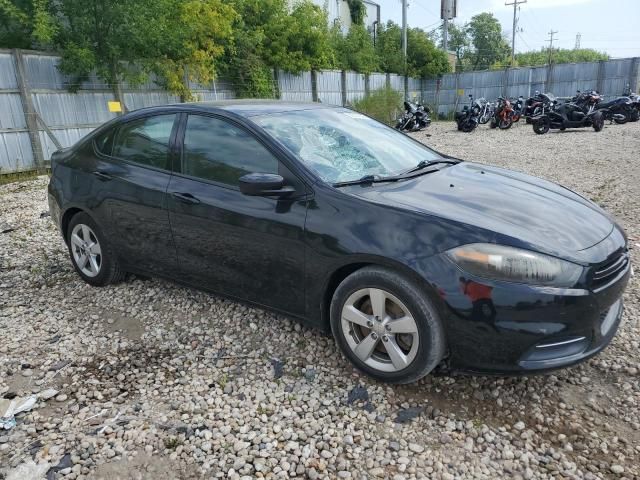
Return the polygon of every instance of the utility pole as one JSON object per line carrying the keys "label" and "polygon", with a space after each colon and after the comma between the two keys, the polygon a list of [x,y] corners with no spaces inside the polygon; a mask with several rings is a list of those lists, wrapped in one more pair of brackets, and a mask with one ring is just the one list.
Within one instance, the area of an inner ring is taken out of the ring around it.
{"label": "utility pole", "polygon": [[581,33],[578,32],[576,36],[575,46],[574,48],[575,50],[579,50],[580,49],[581,37]]}
{"label": "utility pole", "polygon": [[402,0],[402,49],[405,68],[405,73],[406,75],[407,55],[407,0]]}
{"label": "utility pole", "polygon": [[505,6],[513,6],[513,22],[512,41],[511,64],[512,68],[515,64],[515,39],[517,28],[517,10],[521,4],[527,3],[527,0],[515,0],[511,3],[505,3]]}
{"label": "utility pole", "polygon": [[550,37],[548,41],[550,45],[549,46],[548,64],[551,65],[552,61],[553,43],[554,39],[554,35],[558,33],[558,31],[554,31],[552,29],[549,33]]}
{"label": "utility pole", "polygon": [[443,48],[446,54],[448,51],[448,23],[449,21],[446,17],[443,21]]}

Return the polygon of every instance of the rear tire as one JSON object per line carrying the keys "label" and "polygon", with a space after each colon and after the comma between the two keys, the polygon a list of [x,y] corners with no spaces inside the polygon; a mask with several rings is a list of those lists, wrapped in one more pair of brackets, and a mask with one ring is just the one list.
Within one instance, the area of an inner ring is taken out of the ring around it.
{"label": "rear tire", "polygon": [[346,357],[360,370],[378,380],[391,383],[411,383],[432,372],[445,355],[445,336],[437,310],[421,286],[404,276],[385,268],[372,266],[361,269],[348,276],[338,287],[333,296],[330,309],[331,328],[338,345]]}
{"label": "rear tire", "polygon": [[124,277],[125,273],[120,267],[118,260],[107,239],[93,219],[87,213],[81,212],[72,217],[67,228],[66,237],[71,260],[76,271],[85,282],[93,286],[103,286],[121,281]]}
{"label": "rear tire", "polygon": [[504,130],[511,128],[512,124],[513,126],[513,121],[510,119],[506,119],[504,120],[500,120],[498,127],[499,129]]}

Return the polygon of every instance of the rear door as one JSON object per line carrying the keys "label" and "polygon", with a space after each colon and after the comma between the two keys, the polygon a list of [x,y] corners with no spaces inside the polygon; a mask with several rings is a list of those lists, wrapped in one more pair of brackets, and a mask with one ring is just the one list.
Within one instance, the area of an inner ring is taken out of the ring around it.
{"label": "rear door", "polygon": [[[231,296],[297,314],[304,314],[304,227],[307,204],[305,185],[287,168],[270,147],[241,125],[225,117],[185,114],[180,136],[183,140],[178,171],[171,177],[168,193],[169,215],[182,275],[185,281]],[[280,173],[297,191],[287,200],[244,195],[239,190],[238,179],[246,173]]]}
{"label": "rear door", "polygon": [[108,229],[107,235],[124,264],[130,269],[172,276],[177,272],[177,258],[169,223],[166,192],[171,176],[171,152],[177,126],[177,113],[166,113],[137,118],[122,124],[116,129],[95,140],[98,160],[93,171],[93,195],[99,199],[99,214]]}

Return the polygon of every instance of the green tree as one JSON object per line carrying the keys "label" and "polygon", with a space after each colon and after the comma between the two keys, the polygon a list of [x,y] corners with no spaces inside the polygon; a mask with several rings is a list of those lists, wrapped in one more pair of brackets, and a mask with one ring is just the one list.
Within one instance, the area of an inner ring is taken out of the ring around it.
{"label": "green tree", "polygon": [[[456,70],[460,71],[464,69],[463,63],[466,55],[469,54],[470,40],[467,34],[466,27],[459,27],[453,23],[449,23],[448,30],[448,49],[456,53]],[[441,47],[443,46],[441,41]]]}
{"label": "green tree", "polygon": [[485,12],[474,16],[466,27],[466,32],[473,47],[469,54],[470,65],[473,70],[479,70],[488,69],[493,65],[500,62],[504,63],[510,53],[510,49],[509,45],[503,36],[501,26],[498,20],[490,13]]}
{"label": "green tree", "polygon": [[233,26],[235,32],[233,41],[229,42],[224,60],[225,75],[232,80],[237,95],[243,97],[272,97],[275,93],[272,71],[277,68],[294,74],[305,70],[327,68],[333,65],[334,59],[328,27],[326,13],[308,0],[296,2],[289,13],[287,0],[232,0],[231,4],[239,14]]}
{"label": "green tree", "polygon": [[47,0],[0,0],[0,48],[40,48],[50,43],[56,31],[56,26],[48,10]]}
{"label": "green tree", "polygon": [[371,35],[363,25],[352,24],[347,35],[344,37],[339,26],[335,26],[332,30],[332,42],[335,52],[336,60],[335,64],[339,69],[351,70],[363,73],[371,73],[379,68],[379,59],[373,44],[373,40]]}
{"label": "green tree", "polygon": [[[434,76],[449,71],[449,66],[446,54],[437,48],[434,42],[424,30],[417,28],[410,28],[407,33],[407,73],[411,76]],[[390,21],[380,28],[376,44],[376,49],[381,67],[385,72],[403,74],[405,70],[402,52],[402,30],[395,22]]]}
{"label": "green tree", "polygon": [[353,24],[363,25],[366,14],[366,7],[363,0],[346,0],[350,11],[350,17]]}
{"label": "green tree", "polygon": [[[568,63],[593,62],[603,60],[607,60],[611,57],[605,53],[590,49],[553,49],[552,60],[555,64]],[[549,60],[549,50],[544,48],[538,51],[525,52],[516,54],[516,60],[518,65],[525,66],[534,66],[547,64]]]}
{"label": "green tree", "polygon": [[53,38],[53,46],[61,52],[62,58],[59,67],[63,73],[75,76],[79,81],[87,77],[94,70],[98,76],[114,87],[114,92],[118,95],[117,85],[123,80],[131,83],[142,82],[153,72],[157,75],[158,81],[171,91],[188,99],[190,95],[187,79],[202,83],[209,83],[215,74],[215,63],[224,54],[223,43],[232,35],[231,26],[236,12],[221,0],[57,0],[50,3],[51,14],[59,28]]}

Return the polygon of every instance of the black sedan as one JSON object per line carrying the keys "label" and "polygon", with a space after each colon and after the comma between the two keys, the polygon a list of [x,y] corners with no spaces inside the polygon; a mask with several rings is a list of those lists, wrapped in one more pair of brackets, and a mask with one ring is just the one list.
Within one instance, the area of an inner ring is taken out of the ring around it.
{"label": "black sedan", "polygon": [[561,186],[513,171],[458,160],[435,152],[409,137],[352,110],[321,105],[261,101],[170,105],[136,111],[106,123],[72,147],[53,154],[49,198],[52,217],[61,230],[77,273],[90,285],[99,286],[122,280],[126,272],[162,277],[287,314],[333,334],[341,350],[359,369],[380,380],[398,383],[416,381],[442,362],[451,369],[491,373],[524,373],[571,365],[588,358],[605,348],[616,332],[623,313],[621,297],[631,270],[625,234],[610,216],[593,203]]}

